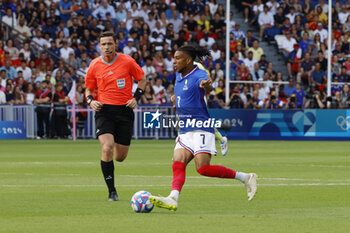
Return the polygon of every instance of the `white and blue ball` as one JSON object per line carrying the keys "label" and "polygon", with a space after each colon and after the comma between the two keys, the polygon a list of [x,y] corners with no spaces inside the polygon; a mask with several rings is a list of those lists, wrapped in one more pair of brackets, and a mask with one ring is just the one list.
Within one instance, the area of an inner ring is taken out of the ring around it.
{"label": "white and blue ball", "polygon": [[151,212],[154,206],[149,200],[149,196],[152,194],[146,191],[138,191],[132,196],[131,201],[131,206],[133,210],[137,213],[147,213]]}

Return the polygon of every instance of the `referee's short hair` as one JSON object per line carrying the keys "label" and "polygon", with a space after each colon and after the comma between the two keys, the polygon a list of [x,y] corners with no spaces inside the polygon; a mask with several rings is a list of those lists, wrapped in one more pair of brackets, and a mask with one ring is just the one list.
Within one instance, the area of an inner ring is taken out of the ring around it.
{"label": "referee's short hair", "polygon": [[98,42],[100,42],[100,39],[104,37],[113,37],[113,40],[116,41],[117,39],[116,34],[111,31],[103,31],[105,32],[101,32],[98,38]]}

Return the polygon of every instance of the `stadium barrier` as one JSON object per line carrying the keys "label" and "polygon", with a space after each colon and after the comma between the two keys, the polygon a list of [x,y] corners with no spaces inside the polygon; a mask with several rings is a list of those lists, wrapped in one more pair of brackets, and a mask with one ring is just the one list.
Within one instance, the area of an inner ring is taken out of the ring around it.
{"label": "stadium barrier", "polygon": [[[210,109],[209,112],[212,117],[221,121],[224,127],[220,131],[230,139],[239,140],[350,140],[350,109],[327,110],[315,109],[293,110],[238,110]],[[162,105],[140,105],[134,110],[135,116],[133,135],[133,139],[172,139],[176,137],[177,133],[176,129],[169,127],[163,127],[160,123],[159,127],[148,127],[152,119],[152,113],[159,112],[160,114],[159,123],[163,117],[175,116],[172,106]],[[35,105],[0,105],[0,121],[19,121],[23,122],[26,135],[26,138],[36,138],[37,128],[35,109]],[[87,117],[81,137],[87,139],[95,138],[95,125],[94,116],[95,112],[90,109],[83,110],[88,112]],[[69,118],[70,118],[72,105],[68,106]],[[151,118],[146,119],[149,115]]]}
{"label": "stadium barrier", "polygon": [[226,129],[225,133],[229,139],[246,140],[350,140],[350,110],[344,109],[333,110],[317,109],[291,110],[229,110],[211,109],[209,111],[211,116],[222,121]]}

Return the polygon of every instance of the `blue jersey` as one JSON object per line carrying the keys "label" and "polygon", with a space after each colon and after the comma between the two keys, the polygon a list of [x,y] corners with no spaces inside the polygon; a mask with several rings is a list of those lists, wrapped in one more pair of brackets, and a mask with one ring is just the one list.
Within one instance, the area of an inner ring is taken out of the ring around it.
{"label": "blue jersey", "polygon": [[[199,130],[203,130],[209,132],[214,133],[214,128],[208,112],[205,101],[204,100],[205,90],[199,87],[201,81],[208,79],[207,72],[198,68],[196,65],[193,70],[183,77],[178,72],[176,75],[175,90],[176,104],[177,114],[179,119],[180,135],[190,131]],[[181,122],[183,123],[181,126]]]}

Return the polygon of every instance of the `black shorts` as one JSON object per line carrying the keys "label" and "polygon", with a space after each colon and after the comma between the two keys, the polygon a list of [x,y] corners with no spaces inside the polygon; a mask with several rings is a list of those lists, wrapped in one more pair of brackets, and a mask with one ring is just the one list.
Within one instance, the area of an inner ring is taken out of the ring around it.
{"label": "black shorts", "polygon": [[119,106],[115,105],[107,105],[105,104],[100,111],[96,112],[95,117],[96,130],[96,134],[97,138],[102,134],[111,133],[114,137],[114,141],[119,144],[129,146],[131,141],[133,130],[134,117],[134,113],[132,109],[123,105]]}

